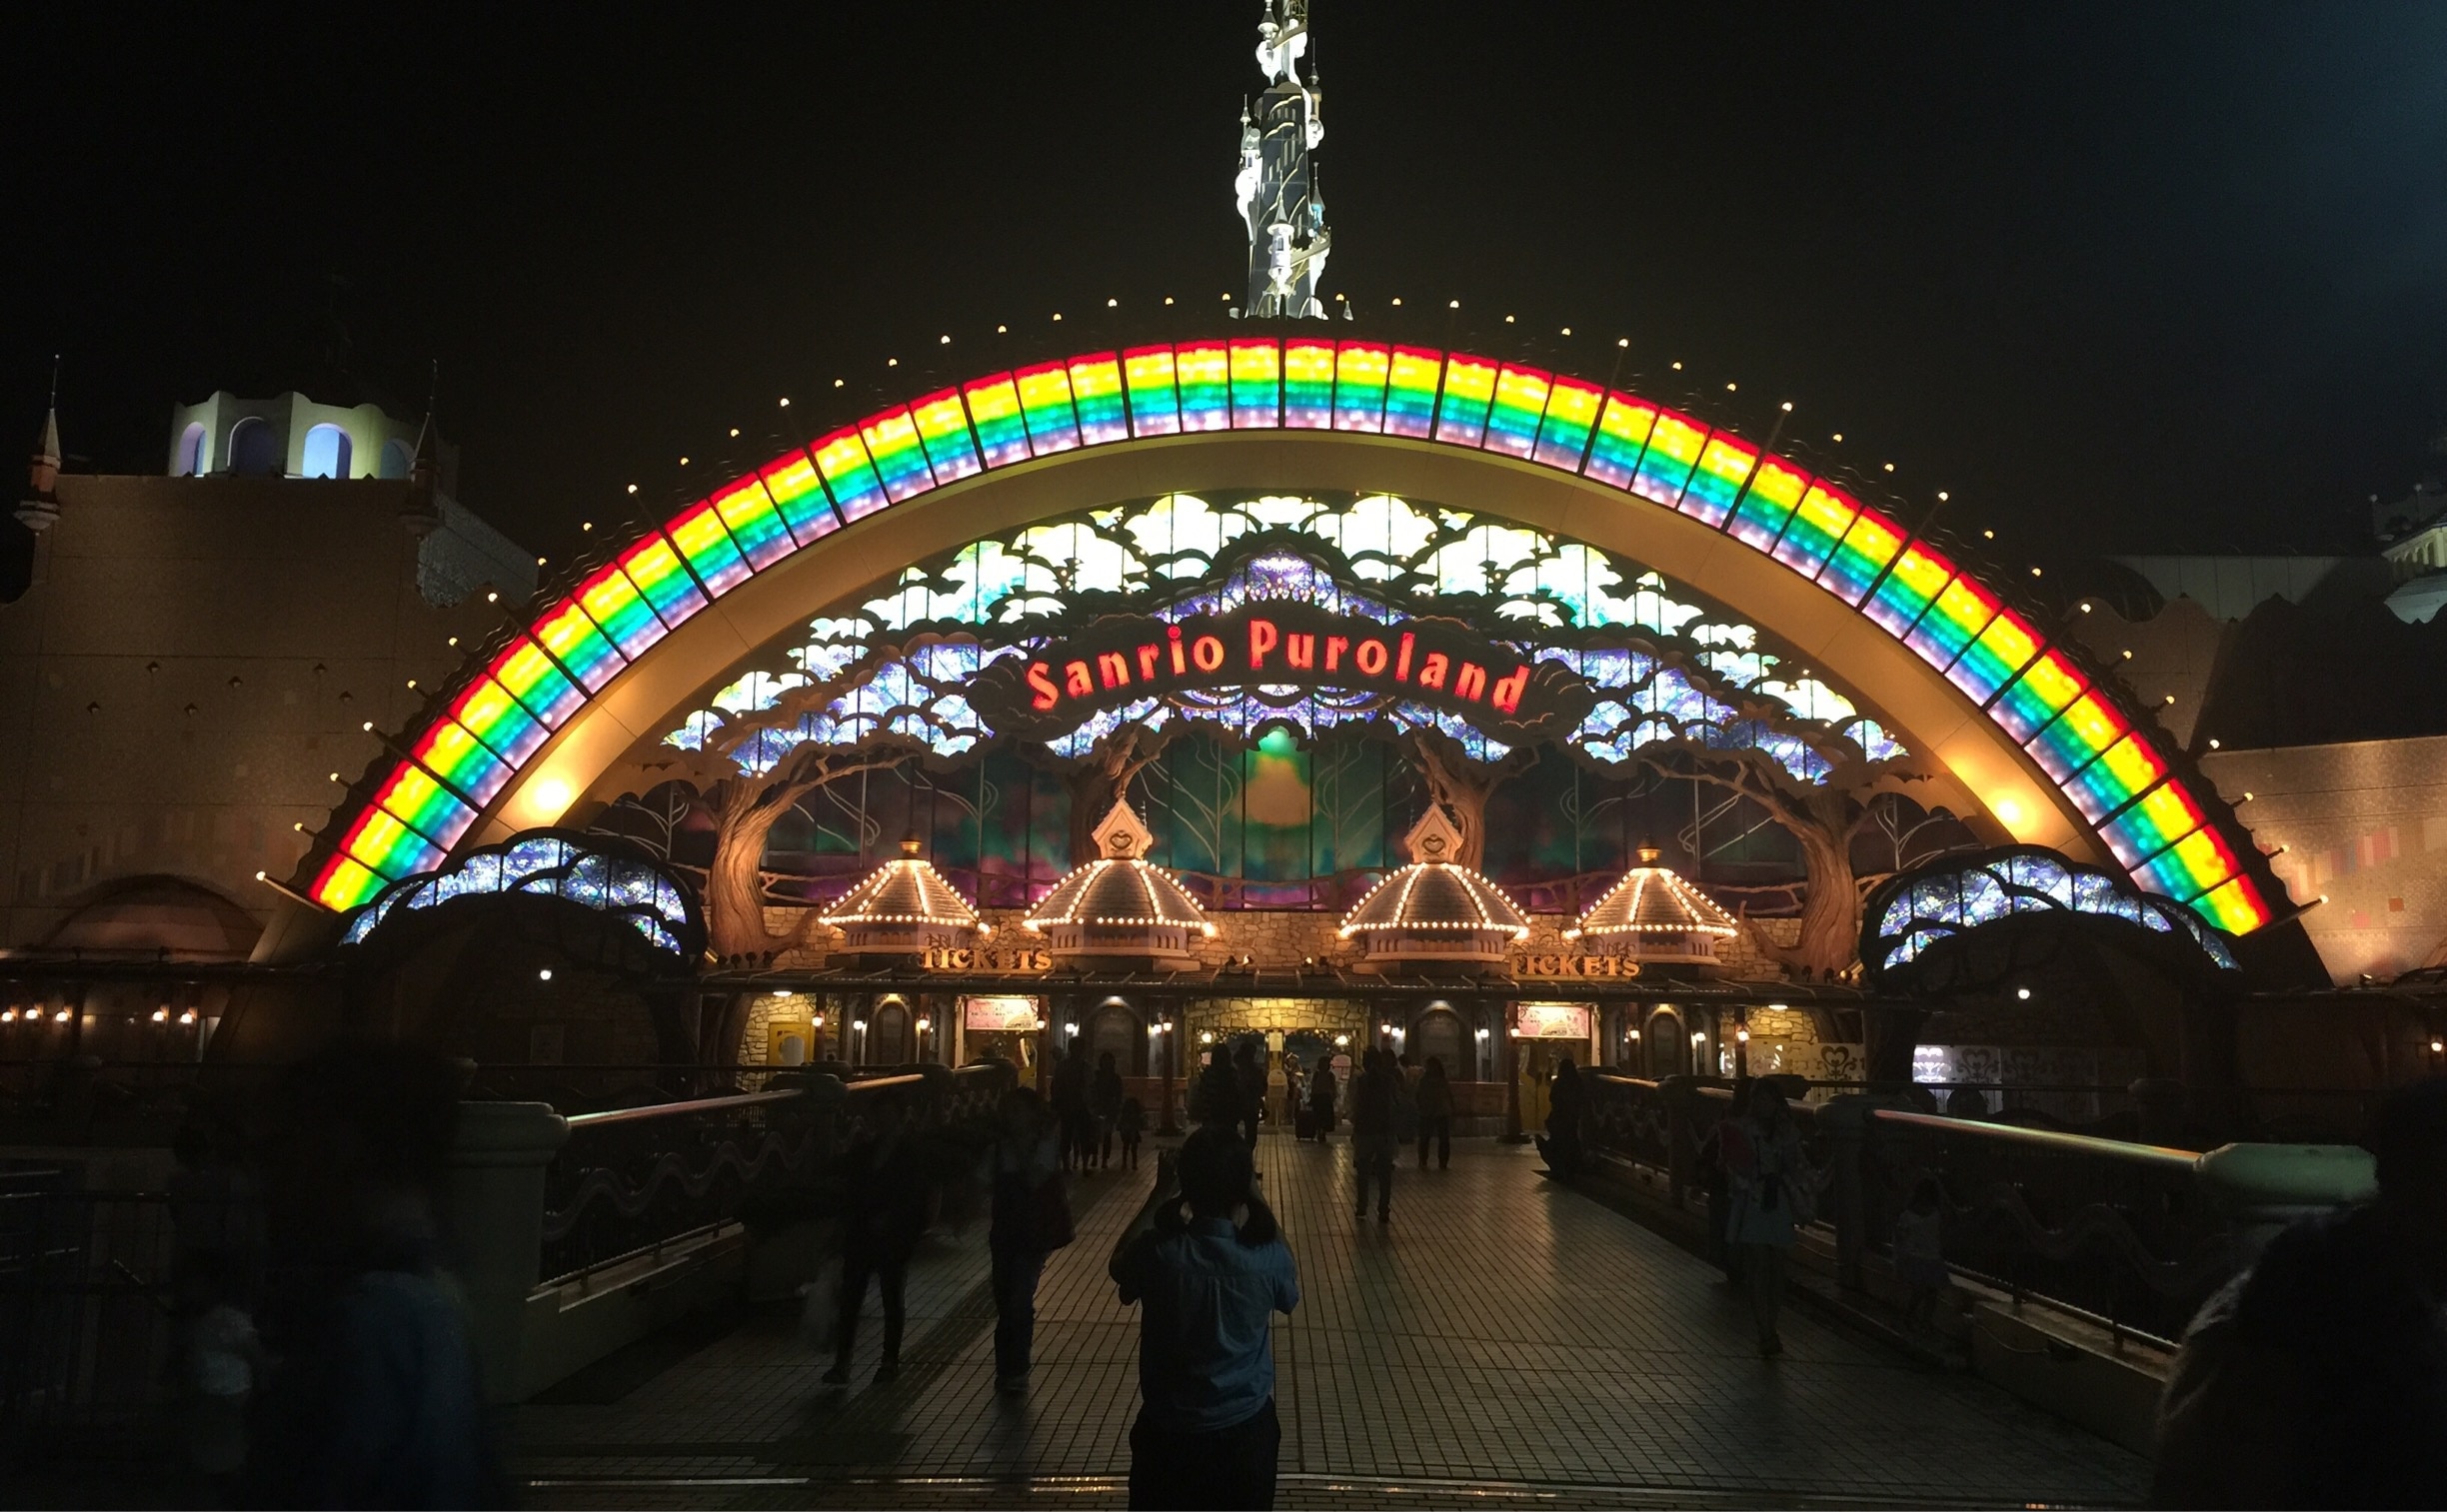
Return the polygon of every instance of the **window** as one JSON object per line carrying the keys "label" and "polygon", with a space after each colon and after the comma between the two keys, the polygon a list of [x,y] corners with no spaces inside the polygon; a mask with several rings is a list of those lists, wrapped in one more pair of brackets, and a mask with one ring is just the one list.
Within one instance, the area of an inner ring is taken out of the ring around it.
{"label": "window", "polygon": [[204,475],[206,427],[199,423],[191,423],[184,428],[176,449],[173,462],[173,476],[195,477]]}
{"label": "window", "polygon": [[409,443],[396,437],[384,443],[379,456],[379,462],[376,476],[382,479],[396,480],[409,478],[413,468],[413,450]]}
{"label": "window", "polygon": [[230,432],[229,450],[230,472],[243,477],[279,477],[282,470],[275,431],[265,420],[250,417],[239,421]]}
{"label": "window", "polygon": [[343,480],[349,477],[352,457],[352,443],[347,433],[337,425],[325,423],[311,427],[305,438],[302,456],[302,477]]}

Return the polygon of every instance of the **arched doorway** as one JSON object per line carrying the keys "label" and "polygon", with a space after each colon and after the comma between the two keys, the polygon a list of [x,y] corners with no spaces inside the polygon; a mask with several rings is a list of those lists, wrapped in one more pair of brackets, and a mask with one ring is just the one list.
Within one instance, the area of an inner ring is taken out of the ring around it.
{"label": "arched doorway", "polygon": [[1141,1056],[1147,1035],[1137,1013],[1125,1004],[1110,1003],[1100,1007],[1091,1019],[1086,1040],[1087,1064],[1092,1072],[1102,1064],[1104,1055],[1112,1053],[1118,1073],[1126,1076],[1143,1074]]}
{"label": "arched doorway", "polygon": [[276,477],[282,473],[282,461],[278,449],[278,437],[270,424],[260,418],[248,417],[237,422],[230,435],[229,453],[230,473],[243,477]]}
{"label": "arched doorway", "polygon": [[914,1058],[908,1046],[911,1017],[904,1000],[895,996],[882,999],[871,1013],[866,1040],[866,1064],[872,1066],[896,1066],[908,1063]]}
{"label": "arched doorway", "polygon": [[399,480],[408,478],[413,468],[413,450],[406,441],[395,438],[385,442],[378,456],[377,477],[387,480]]}
{"label": "arched doorway", "polygon": [[336,424],[322,423],[311,427],[304,438],[301,460],[301,476],[312,479],[348,479],[351,475],[353,445],[348,433]]}
{"label": "arched doorway", "polygon": [[1474,1079],[1475,1066],[1465,1055],[1468,1037],[1459,1015],[1452,1008],[1430,1007],[1417,1020],[1408,1041],[1416,1062],[1423,1067],[1430,1057],[1437,1059],[1445,1074],[1452,1079]]}
{"label": "arched doorway", "polygon": [[1670,1007],[1658,1007],[1650,1011],[1640,1026],[1641,1042],[1640,1060],[1646,1076],[1653,1078],[1688,1073],[1691,1067],[1690,1048],[1685,1024],[1678,1012]]}
{"label": "arched doorway", "polygon": [[175,476],[198,477],[204,474],[206,430],[202,423],[190,423],[183,430],[174,459],[173,471]]}

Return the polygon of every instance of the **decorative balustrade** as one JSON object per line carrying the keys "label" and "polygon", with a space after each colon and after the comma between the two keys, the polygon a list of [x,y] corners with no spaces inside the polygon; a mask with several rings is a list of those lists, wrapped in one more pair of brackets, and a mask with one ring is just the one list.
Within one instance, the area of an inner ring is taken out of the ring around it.
{"label": "decorative balustrade", "polygon": [[[2099,1324],[2115,1335],[2172,1341],[2198,1306],[2278,1227],[2303,1214],[2361,1199],[2373,1189],[2369,1153],[2345,1144],[2226,1144],[2207,1153],[1919,1111],[1900,1100],[1847,1091],[1817,1105],[1793,1104],[1811,1157],[1827,1167],[1828,1189],[1815,1230],[1832,1244],[1842,1285],[1863,1288],[1866,1258],[1887,1249],[1894,1220],[1926,1177],[1936,1177],[1941,1195],[1942,1256],[1957,1275],[2003,1292],[2016,1306],[2030,1298]],[[1732,1110],[1733,1089],[1682,1077],[1651,1081],[1598,1072],[1586,1075],[1586,1140],[1594,1149],[1662,1174],[1675,1204],[1705,1199],[1707,1135]]]}
{"label": "decorative balustrade", "polygon": [[950,1071],[937,1067],[843,1082],[825,1073],[776,1073],[793,1084],[768,1090],[575,1115],[566,1120],[569,1136],[545,1170],[542,1280],[554,1284],[739,1220],[759,1201],[772,1207],[804,1206],[830,1178],[830,1164],[889,1105],[905,1108],[923,1133],[981,1128],[1013,1079],[1008,1066],[985,1065]]}

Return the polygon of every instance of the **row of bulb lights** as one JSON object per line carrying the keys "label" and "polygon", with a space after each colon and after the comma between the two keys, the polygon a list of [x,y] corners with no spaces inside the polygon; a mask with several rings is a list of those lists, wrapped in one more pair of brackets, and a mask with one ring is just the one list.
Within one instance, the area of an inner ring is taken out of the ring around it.
{"label": "row of bulb lights", "polygon": [[[40,1007],[21,1009],[13,1005],[0,1009],[0,1023],[39,1022],[45,1015]],[[68,1024],[74,1016],[74,1010],[63,1005],[50,1015],[53,1023]],[[172,1014],[166,1005],[154,1010],[150,1017],[151,1023],[164,1024],[172,1022]],[[188,1008],[176,1015],[176,1022],[183,1025],[192,1025],[198,1021],[195,1009]]]}

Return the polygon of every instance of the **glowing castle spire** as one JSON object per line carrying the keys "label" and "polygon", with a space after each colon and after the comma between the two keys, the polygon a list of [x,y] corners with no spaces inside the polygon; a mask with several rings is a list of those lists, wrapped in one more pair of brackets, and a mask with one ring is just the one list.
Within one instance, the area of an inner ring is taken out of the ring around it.
{"label": "glowing castle spire", "polygon": [[1310,155],[1323,139],[1318,90],[1300,79],[1300,62],[1308,49],[1307,0],[1263,0],[1256,57],[1269,82],[1252,111],[1244,105],[1235,196],[1249,241],[1247,312],[1256,317],[1324,317],[1316,292],[1331,244]]}

